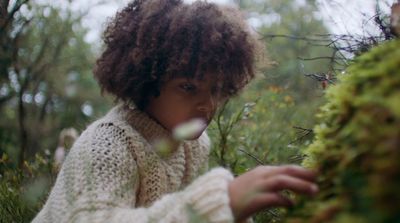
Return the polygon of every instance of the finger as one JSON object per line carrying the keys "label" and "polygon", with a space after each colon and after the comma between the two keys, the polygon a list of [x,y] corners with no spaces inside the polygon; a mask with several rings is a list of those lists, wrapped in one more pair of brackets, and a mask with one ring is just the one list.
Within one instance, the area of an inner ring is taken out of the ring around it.
{"label": "finger", "polygon": [[294,205],[293,201],[286,197],[280,194],[276,193],[262,193],[253,198],[251,202],[246,208],[242,210],[241,214],[236,218],[239,220],[243,220],[245,216],[249,216],[254,213],[258,212],[266,208],[277,207],[289,207]]}
{"label": "finger", "polygon": [[296,192],[296,193],[312,195],[316,194],[318,191],[318,186],[315,184],[305,180],[298,178],[281,174],[283,175],[278,175],[270,177],[263,182],[263,187],[265,191],[270,191],[275,192],[283,190],[290,190]]}
{"label": "finger", "polygon": [[293,165],[284,165],[282,166],[262,166],[264,167],[265,177],[268,177],[282,174],[292,176],[298,178],[309,181],[315,181],[316,177],[316,175],[315,171],[305,169],[305,168],[299,166]]}
{"label": "finger", "polygon": [[287,197],[281,194],[277,193],[266,193],[259,195],[254,201],[254,205],[261,208],[262,209],[270,207],[286,207],[293,206],[294,204],[294,202]]}

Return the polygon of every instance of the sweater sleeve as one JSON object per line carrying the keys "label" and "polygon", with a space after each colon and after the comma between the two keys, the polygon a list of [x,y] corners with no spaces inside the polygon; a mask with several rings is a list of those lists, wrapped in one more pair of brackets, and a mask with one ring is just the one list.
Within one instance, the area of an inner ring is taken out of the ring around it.
{"label": "sweater sleeve", "polygon": [[165,195],[148,207],[135,208],[136,198],[140,181],[137,166],[133,157],[127,147],[128,143],[124,137],[123,131],[116,126],[107,126],[107,132],[102,132],[100,127],[93,135],[87,153],[81,154],[80,160],[84,160],[85,165],[82,169],[84,174],[80,178],[82,187],[74,194],[78,195],[73,201],[73,207],[68,222],[108,222],[112,223],[137,222],[222,222],[233,222],[233,216],[229,205],[228,184],[233,178],[230,172],[222,168],[214,169],[198,178],[182,191]]}

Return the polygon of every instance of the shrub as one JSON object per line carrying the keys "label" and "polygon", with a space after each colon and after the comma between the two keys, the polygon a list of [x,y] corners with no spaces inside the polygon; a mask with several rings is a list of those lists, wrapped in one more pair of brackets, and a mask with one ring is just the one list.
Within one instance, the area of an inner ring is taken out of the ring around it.
{"label": "shrub", "polygon": [[42,206],[55,176],[52,169],[53,169],[49,157],[41,156],[37,154],[32,162],[25,161],[22,169],[16,168],[5,153],[0,159],[0,222],[30,222]]}
{"label": "shrub", "polygon": [[319,117],[323,122],[315,127],[316,139],[305,151],[307,157],[302,164],[316,169],[321,175],[319,179],[320,192],[315,199],[299,200],[299,205],[289,211],[287,221],[292,223],[297,222],[400,222],[400,109],[400,40],[388,42],[359,57],[340,78],[340,83],[328,89],[326,96],[328,101],[322,108]]}

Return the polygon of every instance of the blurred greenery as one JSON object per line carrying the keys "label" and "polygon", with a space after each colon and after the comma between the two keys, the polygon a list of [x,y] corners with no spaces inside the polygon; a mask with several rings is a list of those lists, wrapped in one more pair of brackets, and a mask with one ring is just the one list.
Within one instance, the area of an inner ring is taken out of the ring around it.
{"label": "blurred greenery", "polygon": [[0,36],[0,108],[0,157],[2,157],[0,165],[0,222],[27,222],[31,220],[41,206],[43,200],[47,195],[56,173],[53,164],[53,154],[59,143],[59,135],[62,129],[72,127],[81,132],[89,122],[106,112],[111,105],[110,100],[100,96],[97,84],[92,77],[91,71],[94,62],[95,52],[92,46],[85,42],[84,38],[88,30],[82,27],[81,22],[84,15],[75,13],[68,9],[62,9],[52,5],[42,5],[27,1],[3,1],[0,8],[8,11],[3,11],[0,20],[1,31]]}
{"label": "blurred greenery", "polygon": [[[0,23],[0,178],[0,222],[29,222],[41,207],[57,174],[57,167],[54,162],[54,154],[57,147],[61,146],[59,133],[68,128],[74,128],[80,132],[85,129],[86,125],[105,114],[112,105],[110,98],[102,97],[95,81],[92,76],[92,69],[99,50],[85,41],[88,30],[81,24],[87,13],[73,11],[68,8],[28,1],[2,1],[1,14]],[[324,93],[327,82],[310,78],[310,74],[335,76],[343,66],[328,58],[337,53],[334,49],[318,42],[296,38],[329,33],[318,13],[317,1],[307,0],[302,4],[295,0],[235,0],[249,18],[256,18],[258,24],[254,30],[265,44],[265,57],[269,59],[270,64],[260,64],[259,75],[239,96],[231,100],[219,110],[208,130],[213,143],[209,166],[223,166],[231,169],[236,176],[258,165],[265,164],[277,165],[291,163],[300,164],[304,158],[302,150],[312,142],[313,136],[312,128],[316,123],[315,115],[319,110],[320,105],[325,103]],[[255,222],[282,222],[284,211],[279,209],[269,209],[255,216]]]}
{"label": "blurred greenery", "polygon": [[[311,58],[332,55],[333,51],[328,47],[315,46],[309,43],[290,38],[267,38],[268,35],[303,36],[328,32],[321,20],[312,16],[317,10],[315,3],[311,1],[304,5],[299,6],[296,1],[289,0],[281,1],[240,1],[240,6],[248,12],[263,14],[271,17],[276,22],[266,23],[259,27],[257,31],[266,44],[266,55],[272,63],[266,68],[262,67],[260,77],[244,90],[240,96],[230,101],[217,115],[209,130],[213,143],[211,165],[221,165],[229,168],[238,175],[260,164],[278,165],[283,164],[300,164],[303,158],[301,149],[310,143],[313,135],[311,129],[315,122],[314,115],[322,101],[323,89],[319,82],[305,76],[306,72],[325,73],[333,71],[333,65],[328,60],[303,61],[298,58]],[[256,222],[279,222],[282,218],[280,209],[270,209],[254,217]]]}
{"label": "blurred greenery", "polygon": [[3,57],[9,56],[12,61],[10,64],[4,63],[0,64],[7,73],[1,73],[1,95],[0,111],[3,115],[0,124],[0,152],[9,154],[11,159],[21,166],[25,156],[32,157],[36,152],[52,151],[56,148],[59,133],[63,128],[72,127],[82,130],[90,120],[106,111],[108,107],[107,101],[100,97],[98,87],[91,74],[94,60],[93,48],[83,40],[87,30],[80,25],[81,15],[74,15],[71,11],[58,9],[53,6],[34,5],[33,3],[25,3],[15,15],[13,21],[2,34],[2,40],[7,42],[1,43],[11,48],[4,52]]}
{"label": "blurred greenery", "polygon": [[0,222],[30,222],[42,206],[47,196],[50,187],[54,180],[55,174],[53,170],[51,158],[49,156],[45,157],[38,155],[35,156],[31,162],[24,162],[23,168],[19,169],[10,167],[10,162],[12,162],[6,154],[3,154],[0,161],[0,167],[2,171],[0,182],[0,202],[1,206],[0,211]]}

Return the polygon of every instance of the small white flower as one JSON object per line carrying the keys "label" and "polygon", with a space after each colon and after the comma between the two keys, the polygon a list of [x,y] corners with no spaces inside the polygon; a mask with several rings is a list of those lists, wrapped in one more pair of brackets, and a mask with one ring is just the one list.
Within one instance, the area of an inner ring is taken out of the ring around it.
{"label": "small white flower", "polygon": [[177,140],[183,140],[192,138],[203,131],[204,131],[207,126],[206,122],[202,119],[198,118],[196,118],[181,124],[174,128],[173,133],[173,137]]}

